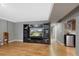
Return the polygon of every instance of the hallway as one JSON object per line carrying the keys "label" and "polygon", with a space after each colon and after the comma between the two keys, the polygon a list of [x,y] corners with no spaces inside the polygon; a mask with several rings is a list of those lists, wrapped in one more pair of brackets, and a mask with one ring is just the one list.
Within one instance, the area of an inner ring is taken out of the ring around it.
{"label": "hallway", "polygon": [[55,43],[51,43],[53,44],[49,47],[51,47],[50,51],[51,49],[50,53],[51,51],[51,55],[56,56],[76,56],[76,51],[74,47],[66,47],[61,43],[57,42],[53,42]]}

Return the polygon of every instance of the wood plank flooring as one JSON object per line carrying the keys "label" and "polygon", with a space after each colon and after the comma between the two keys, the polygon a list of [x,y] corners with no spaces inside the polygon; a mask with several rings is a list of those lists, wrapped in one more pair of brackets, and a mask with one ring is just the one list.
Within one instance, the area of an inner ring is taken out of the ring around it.
{"label": "wood plank flooring", "polygon": [[17,42],[13,42],[7,45],[1,46],[0,49],[0,55],[14,56],[45,56],[49,55],[49,50],[48,45],[44,44],[40,44],[32,43],[27,43]]}
{"label": "wood plank flooring", "polygon": [[65,47],[64,45],[57,42],[56,42],[52,44],[51,47],[52,51],[51,49],[51,55],[60,56],[76,56],[76,51],[74,47]]}
{"label": "wood plank flooring", "polygon": [[17,42],[13,42],[11,43],[10,43],[6,45],[0,46],[0,56],[50,56],[48,55],[55,56],[75,56],[76,55],[75,50],[75,48],[67,47],[65,47],[65,46],[58,43],[57,42],[52,44],[52,45],[43,44],[33,43],[29,43]]}

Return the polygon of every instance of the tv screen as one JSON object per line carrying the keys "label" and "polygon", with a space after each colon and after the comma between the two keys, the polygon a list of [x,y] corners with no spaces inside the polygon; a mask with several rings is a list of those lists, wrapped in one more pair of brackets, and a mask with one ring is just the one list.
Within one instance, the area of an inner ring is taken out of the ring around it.
{"label": "tv screen", "polygon": [[30,37],[40,37],[38,36],[42,37],[43,35],[43,28],[30,28]]}

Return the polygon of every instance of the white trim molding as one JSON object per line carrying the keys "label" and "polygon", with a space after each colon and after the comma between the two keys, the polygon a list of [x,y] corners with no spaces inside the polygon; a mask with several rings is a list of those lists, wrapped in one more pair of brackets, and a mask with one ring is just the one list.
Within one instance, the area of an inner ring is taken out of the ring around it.
{"label": "white trim molding", "polygon": [[9,43],[12,42],[16,41],[20,41],[23,42],[23,40],[19,39],[13,39],[15,40],[10,40]]}
{"label": "white trim molding", "polygon": [[65,44],[61,42],[57,40],[57,41],[60,45],[64,45]]}

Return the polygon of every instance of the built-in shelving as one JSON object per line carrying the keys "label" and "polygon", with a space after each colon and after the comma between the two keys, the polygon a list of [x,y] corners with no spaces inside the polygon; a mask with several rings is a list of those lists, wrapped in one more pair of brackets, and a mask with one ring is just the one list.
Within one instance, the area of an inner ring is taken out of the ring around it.
{"label": "built-in shelving", "polygon": [[[50,29],[49,23],[45,23],[43,24],[24,24],[23,27],[23,41],[26,42],[40,43],[47,43],[47,44],[51,42],[49,42],[50,40],[49,35],[50,37],[49,30],[50,30],[49,27]],[[34,33],[34,34],[33,35],[33,33]]]}

